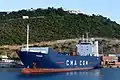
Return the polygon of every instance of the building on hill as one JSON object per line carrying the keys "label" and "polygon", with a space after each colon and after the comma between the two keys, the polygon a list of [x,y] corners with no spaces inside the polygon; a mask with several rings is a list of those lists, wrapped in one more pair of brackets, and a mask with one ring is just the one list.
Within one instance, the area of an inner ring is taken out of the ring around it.
{"label": "building on hill", "polygon": [[73,10],[69,10],[69,13],[72,13],[77,14],[81,12],[78,10],[77,11]]}

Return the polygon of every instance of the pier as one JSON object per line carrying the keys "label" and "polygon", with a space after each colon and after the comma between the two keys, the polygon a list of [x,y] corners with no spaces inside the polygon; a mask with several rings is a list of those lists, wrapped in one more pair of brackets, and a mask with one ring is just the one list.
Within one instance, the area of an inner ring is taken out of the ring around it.
{"label": "pier", "polygon": [[119,57],[115,56],[102,56],[101,59],[101,63],[100,67],[105,68],[120,68],[120,64]]}

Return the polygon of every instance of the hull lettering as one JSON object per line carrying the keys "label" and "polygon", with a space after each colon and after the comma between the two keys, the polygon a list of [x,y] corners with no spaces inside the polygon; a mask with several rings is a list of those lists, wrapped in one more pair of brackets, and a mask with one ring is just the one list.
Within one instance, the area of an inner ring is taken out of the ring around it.
{"label": "hull lettering", "polygon": [[66,60],[66,65],[69,66],[73,66],[82,65],[80,66],[84,65],[82,66],[87,65],[88,65],[88,61],[82,60],[81,59],[78,63],[76,60]]}

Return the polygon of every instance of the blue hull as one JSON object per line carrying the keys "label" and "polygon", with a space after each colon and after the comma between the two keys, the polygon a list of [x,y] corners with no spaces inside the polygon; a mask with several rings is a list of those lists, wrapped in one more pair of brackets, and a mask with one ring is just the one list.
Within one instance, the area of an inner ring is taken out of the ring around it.
{"label": "blue hull", "polygon": [[26,68],[28,68],[26,67],[32,68],[33,63],[36,63],[36,67],[39,68],[45,68],[54,69],[69,68],[95,68],[99,67],[100,63],[100,58],[95,56],[71,56],[64,54],[60,53],[62,54],[59,54],[51,49],[52,48],[49,48],[48,53],[49,54],[44,54],[39,52],[35,52],[19,51],[17,53],[18,55],[21,60]]}

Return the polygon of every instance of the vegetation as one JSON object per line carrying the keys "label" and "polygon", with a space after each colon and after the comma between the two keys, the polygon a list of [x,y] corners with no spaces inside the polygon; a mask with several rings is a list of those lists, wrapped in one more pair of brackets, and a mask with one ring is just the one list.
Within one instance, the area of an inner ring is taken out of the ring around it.
{"label": "vegetation", "polygon": [[[119,38],[120,36],[120,25],[118,24],[114,21],[112,21],[108,18],[101,15],[88,15],[81,13],[76,14],[72,13],[69,13],[69,11],[65,11],[61,8],[56,9],[52,7],[53,8],[48,7],[48,9],[41,9],[41,8],[34,10],[20,10],[16,12],[14,11],[9,13],[7,12],[0,12],[0,45],[8,44],[12,45],[17,44],[22,44],[26,43],[26,26],[29,22],[30,26],[30,43],[53,40],[62,39],[75,38],[82,37],[80,36],[84,34],[82,33],[88,32],[92,35],[89,36],[105,37],[112,38]],[[26,15],[30,17],[30,19],[28,20],[24,20],[23,21],[22,16],[26,16]]]}

